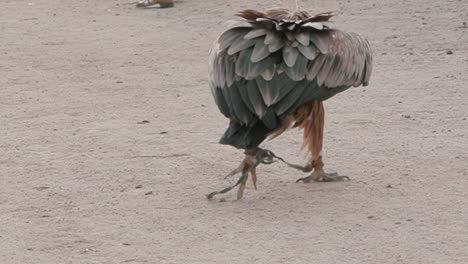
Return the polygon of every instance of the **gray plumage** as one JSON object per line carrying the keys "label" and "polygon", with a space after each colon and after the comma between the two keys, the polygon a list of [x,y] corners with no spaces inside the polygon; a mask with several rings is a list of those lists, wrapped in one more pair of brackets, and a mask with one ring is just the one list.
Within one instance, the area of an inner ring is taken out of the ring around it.
{"label": "gray plumage", "polygon": [[[347,33],[329,27],[328,20],[334,15],[328,12],[309,17],[303,12],[290,13],[289,18],[283,18],[286,13],[282,8],[267,13],[245,10],[238,15],[243,19],[228,22],[228,29],[216,40],[210,54],[209,67],[209,82],[216,103],[223,114],[231,120],[231,125],[221,142],[240,148],[254,148],[270,133],[280,126],[282,121],[302,105],[312,100],[324,100],[353,86],[367,85],[372,71],[372,54],[369,43],[365,39],[354,33]],[[242,135],[242,139],[232,139],[237,135]],[[263,132],[255,131],[255,126]],[[249,135],[262,138],[249,138]]]}

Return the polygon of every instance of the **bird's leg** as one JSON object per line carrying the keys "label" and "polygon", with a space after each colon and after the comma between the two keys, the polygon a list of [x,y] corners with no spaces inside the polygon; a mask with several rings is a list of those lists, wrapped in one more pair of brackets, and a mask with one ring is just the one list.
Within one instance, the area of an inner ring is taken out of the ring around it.
{"label": "bird's leg", "polygon": [[308,146],[311,154],[311,157],[308,165],[304,167],[303,171],[309,170],[313,170],[312,174],[307,177],[301,178],[296,181],[296,182],[324,181],[324,182],[333,181],[338,181],[350,178],[346,176],[339,176],[335,173],[328,174],[324,172],[323,167],[324,166],[321,155],[323,143],[323,139],[324,121],[325,119],[323,101],[314,101],[309,104],[303,106],[307,109],[303,110],[302,115],[308,118],[301,117],[301,112],[298,112],[298,117],[300,117],[301,122],[299,126],[304,129],[304,146]]}
{"label": "bird's leg", "polygon": [[310,168],[314,168],[312,174],[307,177],[301,178],[296,181],[296,182],[300,182],[301,181],[305,183],[307,183],[311,181],[320,181],[327,182],[336,181],[349,180],[351,179],[347,176],[341,176],[336,173],[326,173],[323,169],[324,164],[322,160],[322,156],[320,155],[316,158],[318,159],[313,159],[311,158],[309,165]]}
{"label": "bird's leg", "polygon": [[225,193],[239,185],[237,199],[241,199],[248,179],[249,173],[251,174],[254,187],[257,188],[256,185],[257,176],[256,175],[256,168],[260,163],[269,164],[274,163],[274,154],[270,151],[264,149],[258,148],[254,148],[256,149],[245,150],[245,157],[239,166],[228,174],[225,178],[232,176],[241,172],[241,176],[235,184],[224,189],[218,192],[214,192],[210,193],[207,197],[209,199],[213,198],[216,194]]}

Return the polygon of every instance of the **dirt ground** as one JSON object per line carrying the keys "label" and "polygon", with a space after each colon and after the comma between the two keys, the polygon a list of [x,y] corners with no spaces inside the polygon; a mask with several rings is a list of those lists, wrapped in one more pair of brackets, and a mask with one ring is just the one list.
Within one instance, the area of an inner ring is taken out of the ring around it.
{"label": "dirt ground", "polygon": [[[352,177],[350,182],[298,184],[294,180],[305,175],[277,163],[259,168],[258,191],[249,183],[243,200],[235,201],[235,191],[224,196],[227,202],[207,201],[205,195],[235,182],[236,178],[225,180],[224,175],[238,165],[243,155],[241,151],[217,143],[228,123],[215,106],[207,81],[207,56],[212,42],[223,30],[223,23],[239,10],[247,8],[263,9],[276,6],[282,1],[236,1],[194,0],[177,1],[175,8],[163,10],[139,10],[129,1],[2,0],[0,14],[0,263],[408,263],[468,263],[468,105],[468,4],[466,0],[428,1],[418,0],[298,1],[300,7],[313,12],[336,10],[335,27],[360,33],[369,39],[375,51],[374,73],[369,87],[352,89],[326,102],[325,163],[328,169]],[[291,131],[263,145],[291,162],[302,163],[307,159],[299,150],[302,140],[301,131]],[[294,8],[293,0],[282,2]]]}

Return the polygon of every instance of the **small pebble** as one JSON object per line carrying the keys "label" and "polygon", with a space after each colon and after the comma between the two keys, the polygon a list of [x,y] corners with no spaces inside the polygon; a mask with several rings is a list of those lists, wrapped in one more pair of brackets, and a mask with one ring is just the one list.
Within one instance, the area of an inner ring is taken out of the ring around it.
{"label": "small pebble", "polygon": [[220,197],[219,202],[226,202],[226,199],[225,198],[221,198]]}
{"label": "small pebble", "polygon": [[145,195],[152,195],[154,193],[151,191],[147,192],[146,191]]}
{"label": "small pebble", "polygon": [[139,189],[143,187],[142,185],[138,185],[134,187],[137,189]]}
{"label": "small pebble", "polygon": [[445,52],[447,53],[445,54],[452,55],[453,53],[453,51],[449,50]]}

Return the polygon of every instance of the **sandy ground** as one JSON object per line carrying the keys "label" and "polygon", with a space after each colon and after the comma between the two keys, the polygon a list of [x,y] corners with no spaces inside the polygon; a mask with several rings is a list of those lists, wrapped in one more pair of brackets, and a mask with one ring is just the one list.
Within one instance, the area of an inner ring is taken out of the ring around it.
{"label": "sandy ground", "polygon": [[[241,9],[274,7],[279,1],[178,1],[175,8],[164,10],[138,10],[126,0],[94,1],[24,0],[2,0],[0,14],[0,263],[396,263],[468,263],[468,170],[468,48],[468,4],[467,0],[429,1],[370,1],[299,1],[300,6],[317,12],[334,10],[339,14],[335,19],[336,27],[361,33],[370,39],[375,51],[374,74],[369,87],[350,90],[326,102],[327,120],[324,158],[327,168],[352,177],[350,182],[298,184],[294,180],[303,175],[280,164],[260,167],[257,192],[249,182],[243,201],[235,201],[235,192],[225,195],[227,202],[207,201],[204,195],[233,183],[236,179],[223,180],[223,176],[240,162],[242,152],[216,143],[228,124],[214,104],[207,82],[207,56],[211,43],[223,28],[222,22]],[[263,145],[292,162],[303,163],[306,157],[299,150],[302,138],[301,131],[291,131]],[[284,2],[294,7],[294,1]]]}

